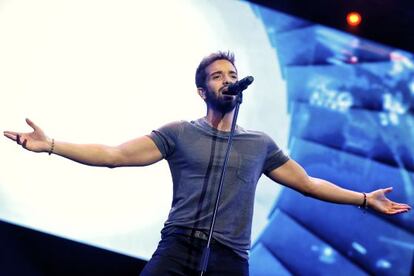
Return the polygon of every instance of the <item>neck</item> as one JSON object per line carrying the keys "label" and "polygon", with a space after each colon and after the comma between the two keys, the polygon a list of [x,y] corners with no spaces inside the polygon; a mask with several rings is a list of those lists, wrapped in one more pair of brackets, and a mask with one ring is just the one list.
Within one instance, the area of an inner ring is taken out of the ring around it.
{"label": "neck", "polygon": [[231,130],[231,126],[234,114],[234,109],[231,111],[227,113],[222,113],[213,109],[209,108],[208,108],[207,112],[206,119],[210,125],[218,130],[223,131],[229,131]]}

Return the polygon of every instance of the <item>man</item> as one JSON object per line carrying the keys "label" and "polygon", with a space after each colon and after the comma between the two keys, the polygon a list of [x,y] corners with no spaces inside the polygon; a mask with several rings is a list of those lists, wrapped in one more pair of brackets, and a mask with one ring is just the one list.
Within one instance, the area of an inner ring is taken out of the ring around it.
{"label": "man", "polygon": [[[87,165],[108,167],[133,166],[145,166],[159,161],[164,158],[169,162],[173,180],[173,200],[169,216],[162,231],[162,238],[152,258],[144,269],[141,275],[197,275],[202,250],[206,243],[207,233],[210,225],[219,178],[236,102],[236,96],[226,95],[228,85],[239,80],[232,53],[218,52],[205,57],[196,70],[196,83],[199,95],[207,104],[207,116],[191,122],[182,121],[170,123],[146,136],[140,137],[115,147],[93,144],[73,144],[48,138],[41,129],[28,119],[26,121],[34,130],[30,133],[22,133],[5,131],[4,135],[30,151],[53,153]],[[341,188],[327,181],[308,176],[302,167],[283,153],[268,135],[260,132],[248,131],[237,125],[217,217],[206,275],[248,275],[248,252],[250,245],[250,238],[254,195],[257,182],[262,173],[277,182],[304,194],[324,201],[368,207],[383,214],[396,214],[409,211],[410,206],[393,202],[384,196],[393,188],[380,189],[366,194]]]}

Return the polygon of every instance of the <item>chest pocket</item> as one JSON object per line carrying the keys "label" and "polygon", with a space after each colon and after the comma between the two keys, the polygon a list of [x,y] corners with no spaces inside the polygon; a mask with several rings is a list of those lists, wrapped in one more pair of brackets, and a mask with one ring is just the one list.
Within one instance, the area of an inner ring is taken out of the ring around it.
{"label": "chest pocket", "polygon": [[250,182],[254,180],[255,178],[256,173],[256,169],[258,165],[257,162],[258,162],[254,156],[246,155],[239,155],[239,161],[238,159],[239,165],[237,171],[237,177],[246,182]]}

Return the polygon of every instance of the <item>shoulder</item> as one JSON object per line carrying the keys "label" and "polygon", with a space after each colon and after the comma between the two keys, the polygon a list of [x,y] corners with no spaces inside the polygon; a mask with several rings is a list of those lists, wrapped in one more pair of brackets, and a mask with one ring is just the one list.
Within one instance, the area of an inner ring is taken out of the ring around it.
{"label": "shoulder", "polygon": [[265,148],[268,153],[273,153],[281,151],[281,149],[279,146],[272,137],[268,134],[262,131],[252,130],[248,130],[242,129],[241,133],[242,133],[247,136],[245,137],[250,137],[250,139],[256,141],[254,142],[259,142],[262,147]]}
{"label": "shoulder", "polygon": [[182,120],[178,121],[173,121],[165,124],[153,131],[167,134],[177,134],[182,132],[183,128],[185,128],[185,126],[190,124],[189,122]]}
{"label": "shoulder", "polygon": [[245,128],[238,126],[238,132],[240,135],[244,135],[257,138],[258,139],[262,140],[267,143],[271,141],[272,143],[273,141],[273,139],[267,134],[265,132],[254,130],[245,129]]}
{"label": "shoulder", "polygon": [[189,124],[190,123],[184,120],[180,120],[176,121],[173,121],[165,124],[158,129],[171,129],[180,128],[187,124]]}

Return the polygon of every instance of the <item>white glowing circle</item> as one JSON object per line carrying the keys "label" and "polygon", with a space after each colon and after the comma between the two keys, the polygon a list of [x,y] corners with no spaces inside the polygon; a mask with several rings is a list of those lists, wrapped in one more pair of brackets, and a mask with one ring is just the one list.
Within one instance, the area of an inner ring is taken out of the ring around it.
{"label": "white glowing circle", "polygon": [[331,264],[335,262],[336,260],[335,252],[334,251],[331,247],[327,246],[325,246],[322,250],[321,254],[319,258],[320,261],[326,263]]}
{"label": "white glowing circle", "polygon": [[323,255],[328,257],[333,255],[334,252],[332,248],[330,247],[325,247],[323,250]]}

